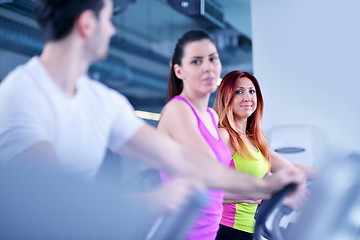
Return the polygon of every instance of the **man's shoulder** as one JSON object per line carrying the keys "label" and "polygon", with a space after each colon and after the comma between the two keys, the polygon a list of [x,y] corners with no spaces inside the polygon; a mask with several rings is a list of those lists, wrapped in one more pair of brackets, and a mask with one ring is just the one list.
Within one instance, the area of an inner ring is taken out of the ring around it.
{"label": "man's shoulder", "polygon": [[19,87],[18,82],[21,82],[22,86],[23,84],[27,84],[31,77],[31,73],[34,72],[36,72],[34,68],[34,64],[36,64],[34,58],[32,58],[25,63],[17,66],[10,72],[8,74],[3,80],[1,85],[5,85],[3,84],[5,83],[9,85],[17,85],[18,89]]}
{"label": "man's shoulder", "polygon": [[31,108],[30,106],[36,106],[43,103],[46,98],[48,94],[43,94],[46,93],[40,83],[42,81],[38,80],[42,77],[35,68],[29,64],[31,60],[26,63],[27,64],[20,65],[10,72],[4,80],[0,84],[0,99],[3,103],[1,104],[10,104],[14,107],[20,107],[25,109],[26,107]]}
{"label": "man's shoulder", "polygon": [[108,92],[112,92],[113,90],[103,83],[99,81],[93,79],[86,75],[85,75],[82,80],[83,80],[83,83],[86,84],[87,87],[97,91]]}
{"label": "man's shoulder", "polygon": [[103,83],[92,79],[87,76],[86,76],[84,80],[84,84],[85,84],[87,89],[92,93],[90,94],[103,98],[117,99],[126,100],[126,98],[123,94],[116,90],[109,87]]}

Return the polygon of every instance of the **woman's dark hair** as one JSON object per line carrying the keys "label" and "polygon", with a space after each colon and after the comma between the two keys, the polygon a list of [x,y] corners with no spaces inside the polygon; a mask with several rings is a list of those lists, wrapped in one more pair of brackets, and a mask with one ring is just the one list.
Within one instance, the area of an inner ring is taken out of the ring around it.
{"label": "woman's dark hair", "polygon": [[181,79],[177,78],[175,73],[174,70],[174,65],[176,64],[181,65],[181,59],[183,58],[184,54],[184,49],[186,45],[192,42],[207,39],[214,43],[215,47],[217,45],[216,44],[214,40],[205,32],[201,30],[191,30],[183,34],[181,38],[179,38],[174,50],[170,65],[171,68],[168,82],[167,95],[167,100],[169,100],[173,97],[180,94],[183,88],[183,83]]}
{"label": "woman's dark hair", "polygon": [[44,41],[60,40],[66,36],[70,33],[74,25],[76,19],[83,11],[88,10],[92,10],[98,18],[100,11],[104,5],[104,0],[35,0],[36,8],[37,20],[39,24],[42,31]]}

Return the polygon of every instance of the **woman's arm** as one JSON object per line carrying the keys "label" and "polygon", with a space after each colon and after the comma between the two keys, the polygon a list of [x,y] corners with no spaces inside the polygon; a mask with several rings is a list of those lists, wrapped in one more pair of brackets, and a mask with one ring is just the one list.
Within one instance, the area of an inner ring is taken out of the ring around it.
{"label": "woman's arm", "polygon": [[316,174],[318,170],[315,168],[299,164],[294,164],[290,162],[284,157],[278,153],[270,149],[270,153],[271,169],[272,172],[275,172],[282,168],[286,167],[289,168],[293,167],[297,168],[301,170],[305,173],[308,180],[312,179]]}
{"label": "woman's arm", "polygon": [[[302,175],[299,175],[297,171],[286,169],[280,171],[268,180],[258,179],[248,174],[224,166],[215,160],[215,156],[209,147],[201,136],[193,133],[198,132],[196,119],[188,117],[190,109],[186,108],[170,108],[170,111],[166,106],[163,112],[159,125],[159,132],[147,124],[140,128],[129,141],[122,146],[118,151],[121,154],[143,161],[147,164],[155,168],[163,171],[172,176],[182,176],[188,178],[196,178],[204,181],[207,186],[211,188],[220,189],[236,193],[252,198],[267,198],[273,193],[279,190],[286,185],[293,182],[298,183],[304,182]],[[173,101],[169,103],[175,103],[179,101]]]}
{"label": "woman's arm", "polygon": [[236,151],[232,145],[230,141],[230,137],[229,134],[226,129],[222,128],[218,128],[219,132],[221,138],[229,148],[231,152],[232,157],[236,152]]}
{"label": "woman's arm", "polygon": [[[213,151],[204,138],[199,130],[198,126],[198,122],[192,110],[185,102],[177,100],[173,100],[166,104],[162,112],[160,120],[157,127],[157,130],[164,133],[168,135],[173,139],[178,142],[201,152],[207,155],[215,161],[217,162],[216,157]],[[206,111],[206,115],[210,121],[211,119],[210,116]],[[206,119],[202,119],[203,123],[205,124]],[[214,126],[212,130],[216,130]],[[211,128],[207,130],[211,132]],[[217,116],[215,112],[215,119]],[[213,125],[211,120],[211,125]]]}
{"label": "woman's arm", "polygon": [[224,198],[223,203],[226,204],[240,203],[255,204],[260,204],[262,200],[263,199],[255,198],[250,198],[246,196],[233,193],[225,191],[224,194]]}

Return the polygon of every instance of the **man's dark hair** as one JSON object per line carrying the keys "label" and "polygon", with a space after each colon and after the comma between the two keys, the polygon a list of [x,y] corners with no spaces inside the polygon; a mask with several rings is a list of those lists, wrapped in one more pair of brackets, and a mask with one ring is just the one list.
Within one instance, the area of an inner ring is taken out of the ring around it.
{"label": "man's dark hair", "polygon": [[88,10],[92,10],[98,18],[100,11],[104,5],[104,0],[36,0],[36,9],[37,19],[43,34],[43,38],[45,42],[55,40],[59,40],[63,38],[68,35],[71,31],[74,25],[76,19],[83,11]]}

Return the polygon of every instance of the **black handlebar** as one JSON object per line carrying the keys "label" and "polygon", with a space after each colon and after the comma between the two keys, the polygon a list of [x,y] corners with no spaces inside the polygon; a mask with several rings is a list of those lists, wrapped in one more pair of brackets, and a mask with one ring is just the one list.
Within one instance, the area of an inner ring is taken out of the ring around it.
{"label": "black handlebar", "polygon": [[254,235],[254,239],[256,240],[260,240],[261,238],[261,234],[264,233],[271,238],[271,234],[265,225],[266,221],[269,216],[276,208],[282,201],[286,196],[287,194],[295,189],[297,185],[293,183],[288,185],[278,192],[274,194],[271,198],[267,200],[263,200],[258,209],[255,215],[256,222],[255,224]]}

